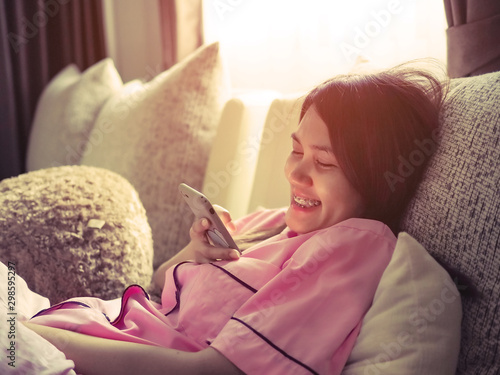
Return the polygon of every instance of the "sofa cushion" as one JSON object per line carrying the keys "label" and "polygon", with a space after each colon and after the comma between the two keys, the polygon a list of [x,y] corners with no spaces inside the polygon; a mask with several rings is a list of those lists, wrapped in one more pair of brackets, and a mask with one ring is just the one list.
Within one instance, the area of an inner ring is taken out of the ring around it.
{"label": "sofa cushion", "polygon": [[[419,187],[403,221],[403,229],[416,238],[440,262],[466,276],[477,290],[478,296],[463,297],[463,317],[461,350],[458,367],[458,374],[494,374],[500,372],[500,264],[500,208],[500,71],[476,77],[461,79],[453,83],[448,99],[443,109],[440,133],[436,140],[439,146],[430,161],[429,167],[422,183]],[[473,289],[459,276],[455,281],[465,293]]]}
{"label": "sofa cushion", "polygon": [[[287,130],[281,121],[271,129],[267,129],[267,119],[273,107],[274,99],[280,94],[270,91],[252,91],[250,92],[236,93],[224,106],[209,158],[202,191],[208,199],[228,210],[233,218],[240,218],[254,211],[255,207],[249,210],[249,202],[252,191],[255,187],[254,174],[258,171],[257,164],[263,149],[274,146],[275,131]],[[272,166],[281,166],[274,160],[265,160],[271,164],[266,165],[269,169],[273,169],[273,179],[265,182],[275,187],[275,178],[281,177]],[[280,207],[279,205],[273,206],[266,206],[266,202],[259,202],[262,207]]]}
{"label": "sofa cushion", "polygon": [[63,165],[72,165],[79,164],[88,138],[100,110],[107,99],[122,87],[122,81],[111,59],[107,58],[93,65],[81,73],[74,64],[68,66],[64,69],[51,80],[42,93],[38,102],[33,122],[28,145],[26,166],[29,171]]}
{"label": "sofa cushion", "polygon": [[373,304],[364,318],[361,330],[342,375],[385,374],[383,375],[451,375],[455,373],[460,343],[460,326],[462,313],[460,295],[450,276],[427,252],[416,240],[403,231],[398,238],[392,259],[383,274],[375,294]]}
{"label": "sofa cushion", "polygon": [[219,53],[219,45],[215,43],[203,47],[175,66],[157,76],[151,81],[112,98],[103,108],[90,137],[92,143],[82,159],[81,164],[102,167],[116,172],[130,181],[137,190],[146,210],[152,230],[155,250],[154,262],[155,268],[180,250],[189,240],[188,232],[194,217],[179,195],[178,186],[182,181],[201,191],[209,153],[222,107],[228,96],[228,91]]}
{"label": "sofa cushion", "polygon": [[103,169],[79,166],[64,166],[35,171],[0,181],[0,261],[5,264],[14,263],[17,273],[25,279],[30,289],[48,298],[52,304],[77,296],[93,296],[106,299],[118,298],[129,284],[149,285],[153,273],[152,264],[153,253],[151,230],[148,224],[145,211],[136,192],[128,182],[117,174]]}

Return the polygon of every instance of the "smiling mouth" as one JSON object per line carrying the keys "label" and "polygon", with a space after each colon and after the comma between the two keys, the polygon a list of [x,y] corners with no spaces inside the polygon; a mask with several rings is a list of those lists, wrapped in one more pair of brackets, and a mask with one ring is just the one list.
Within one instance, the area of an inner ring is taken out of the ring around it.
{"label": "smiling mouth", "polygon": [[295,204],[302,208],[309,208],[318,206],[322,203],[320,201],[311,199],[308,199],[296,196],[293,196],[293,200]]}

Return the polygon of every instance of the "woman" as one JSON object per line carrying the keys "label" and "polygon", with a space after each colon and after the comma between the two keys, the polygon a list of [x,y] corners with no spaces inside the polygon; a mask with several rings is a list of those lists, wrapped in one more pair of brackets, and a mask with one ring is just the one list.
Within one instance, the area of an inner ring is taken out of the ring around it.
{"label": "woman", "polygon": [[[382,274],[390,260],[395,246],[399,220],[423,173],[426,161],[416,162],[411,173],[399,174],[402,165],[421,142],[431,140],[438,125],[438,115],[443,96],[441,85],[432,75],[413,69],[400,67],[376,74],[340,76],[323,83],[309,93],[304,102],[297,131],[291,135],[293,148],[284,168],[291,188],[290,204],[286,211],[274,210],[255,213],[235,223],[235,233],[259,230],[252,236],[264,240],[245,250],[241,256],[234,250],[213,247],[206,240],[207,219],[195,220],[190,232],[191,242],[173,258],[158,268],[154,276],[155,283],[163,288],[161,305],[150,302],[141,287],[133,286],[125,292],[122,301],[107,302],[89,298],[75,299],[38,314],[27,325],[53,343],[75,362],[77,371],[87,374],[166,373],[180,374],[203,373],[225,374],[248,373],[299,374],[306,373],[339,374],[351,351]],[[229,226],[230,219],[226,212],[223,217]]]}

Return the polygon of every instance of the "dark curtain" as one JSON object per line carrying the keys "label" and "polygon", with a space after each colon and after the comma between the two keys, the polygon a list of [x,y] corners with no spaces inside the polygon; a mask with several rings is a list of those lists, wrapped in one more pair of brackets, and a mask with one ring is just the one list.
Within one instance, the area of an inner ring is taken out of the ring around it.
{"label": "dark curtain", "polygon": [[448,23],[447,40],[448,55],[447,59],[449,76],[453,78],[478,75],[500,70],[500,0],[444,0],[445,9]]}
{"label": "dark curtain", "polygon": [[0,179],[17,175],[25,171],[25,158],[30,129],[37,101],[43,89],[52,77],[68,64],[75,63],[82,71],[106,56],[103,26],[101,0],[0,0],[0,123]]}
{"label": "dark curtain", "polygon": [[159,9],[161,26],[163,61],[166,69],[172,66],[178,61],[177,54],[177,30],[176,4],[175,0],[161,0],[159,4]]}
{"label": "dark curtain", "polygon": [[203,44],[202,15],[202,0],[160,0],[159,5],[159,10],[161,19],[163,50],[163,58],[166,68],[169,68],[195,50]]}

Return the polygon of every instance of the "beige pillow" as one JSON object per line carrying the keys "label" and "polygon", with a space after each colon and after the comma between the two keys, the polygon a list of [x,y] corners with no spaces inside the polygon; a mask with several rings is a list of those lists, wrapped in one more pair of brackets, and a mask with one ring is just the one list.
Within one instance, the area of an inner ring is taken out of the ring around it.
{"label": "beige pillow", "polygon": [[122,87],[122,81],[111,59],[107,58],[95,64],[81,74],[75,65],[69,65],[51,80],[42,93],[37,105],[28,145],[26,166],[28,171],[63,165],[74,165],[79,163],[84,151],[87,140],[100,110],[107,99]]}
{"label": "beige pillow", "polygon": [[458,359],[462,311],[459,292],[449,275],[427,252],[416,240],[403,231],[399,236],[393,256],[381,279],[375,295],[373,304],[364,319],[362,328],[350,357],[343,372],[344,375],[372,375],[376,374],[391,375],[423,375],[440,375],[455,374]]}
{"label": "beige pillow", "polygon": [[228,88],[221,62],[218,43],[200,48],[183,61],[144,84],[135,86],[111,99],[102,109],[90,138],[91,142],[81,164],[103,167],[121,174],[136,188],[145,207],[153,233],[155,252],[154,262],[155,268],[180,250],[189,241],[188,233],[193,217],[178,193],[178,184],[184,182],[201,190],[208,157],[223,104],[228,98]]}

